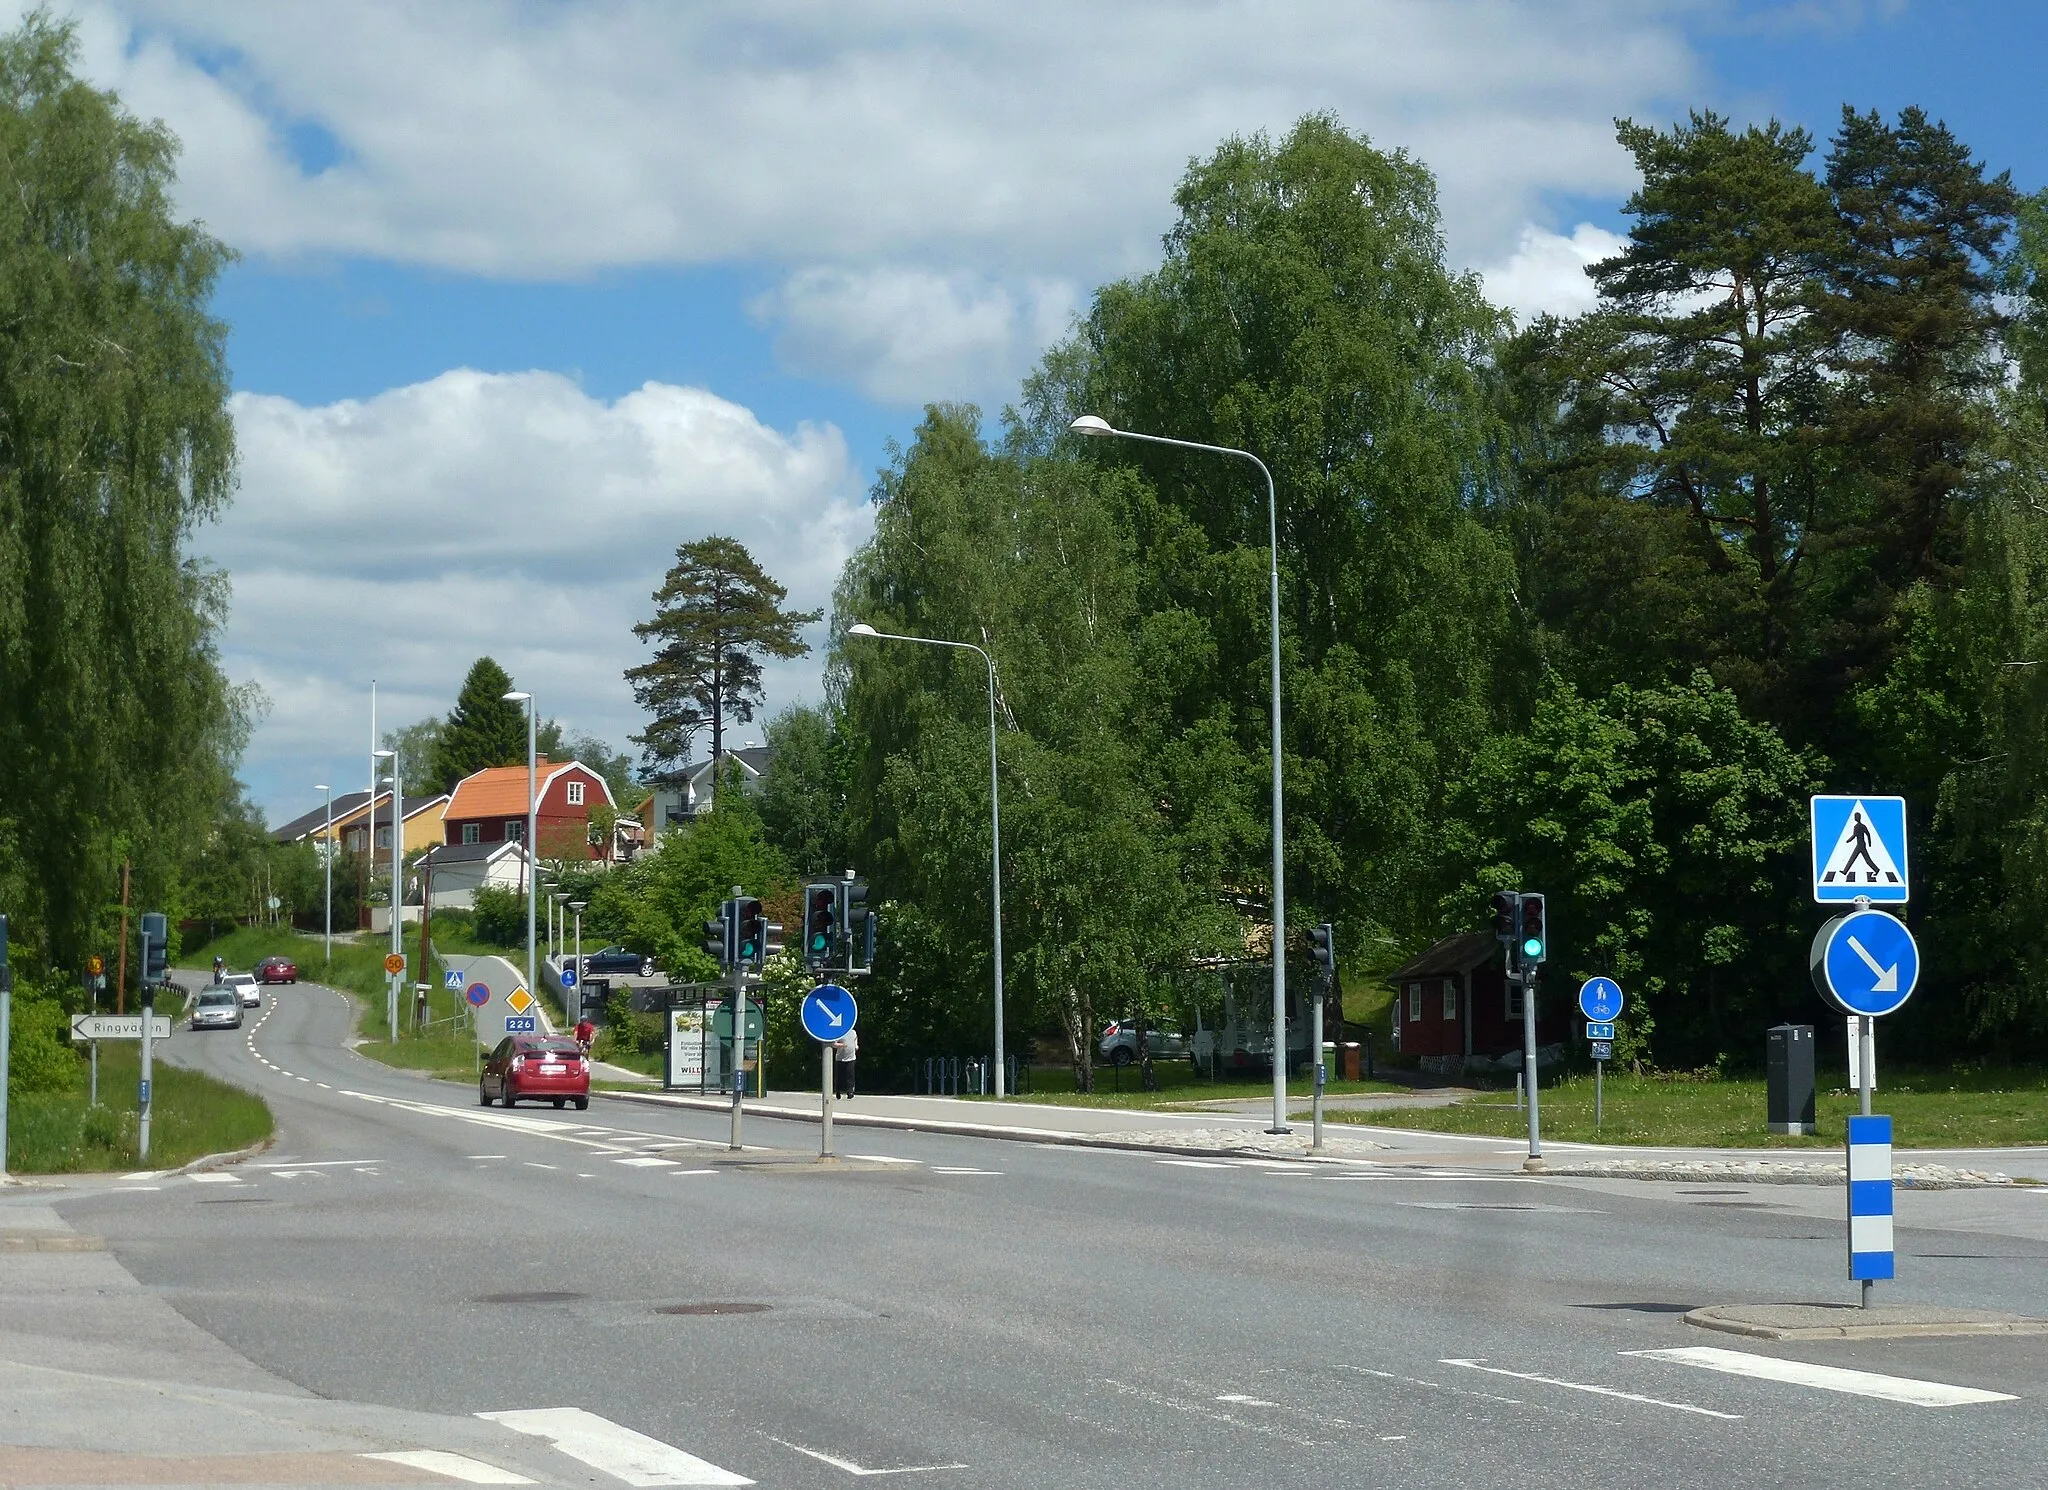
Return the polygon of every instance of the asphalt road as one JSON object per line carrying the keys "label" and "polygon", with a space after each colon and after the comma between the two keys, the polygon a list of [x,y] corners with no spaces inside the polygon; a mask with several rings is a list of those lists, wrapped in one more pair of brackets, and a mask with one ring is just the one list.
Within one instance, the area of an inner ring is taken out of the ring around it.
{"label": "asphalt road", "polygon": [[[164,1054],[260,1090],[280,1120],[276,1150],[219,1178],[81,1191],[58,1202],[67,1221],[104,1237],[120,1262],[188,1319],[258,1365],[321,1396],[457,1415],[576,1407],[769,1487],[847,1486],[885,1469],[932,1487],[1304,1486],[1984,1485],[2032,1482],[2048,1449],[2048,1336],[1771,1345],[1701,1332],[1677,1317],[1697,1304],[1847,1299],[1841,1230],[1805,1197],[1780,1203],[1722,1189],[1194,1159],[923,1134],[841,1130],[840,1152],[892,1160],[847,1173],[724,1169],[724,1119],[597,1098],[588,1113],[479,1108],[474,1092],[397,1073],[348,1051],[349,1009],[337,992],[300,984],[267,994],[262,1021],[241,1033],[176,1034]],[[2048,1197],[2019,1190],[1921,1206],[1898,1236],[1904,1280],[1887,1297],[2048,1313]],[[2010,1399],[1927,1406],[1755,1374],[1798,1361],[2009,1395]],[[749,1143],[815,1150],[815,1127],[749,1119]]]}

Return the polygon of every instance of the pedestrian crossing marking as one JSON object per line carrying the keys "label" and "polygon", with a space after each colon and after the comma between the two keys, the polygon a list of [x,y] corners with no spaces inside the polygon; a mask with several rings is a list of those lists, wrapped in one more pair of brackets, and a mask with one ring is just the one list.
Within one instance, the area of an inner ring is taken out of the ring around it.
{"label": "pedestrian crossing marking", "polygon": [[576,1407],[478,1413],[479,1418],[497,1423],[514,1431],[548,1440],[557,1451],[633,1486],[749,1486],[755,1482],[653,1438]]}
{"label": "pedestrian crossing marking", "polygon": [[1685,1348],[1623,1352],[1637,1357],[1695,1366],[1724,1373],[1851,1394],[1920,1407],[1947,1407],[2019,1400],[2010,1394],[1773,1357],[1716,1347],[1689,1347]]}
{"label": "pedestrian crossing marking", "polygon": [[368,1453],[357,1456],[364,1459],[392,1463],[423,1470],[472,1484],[526,1485],[537,1483],[526,1477],[460,1454],[441,1450],[406,1450]]}

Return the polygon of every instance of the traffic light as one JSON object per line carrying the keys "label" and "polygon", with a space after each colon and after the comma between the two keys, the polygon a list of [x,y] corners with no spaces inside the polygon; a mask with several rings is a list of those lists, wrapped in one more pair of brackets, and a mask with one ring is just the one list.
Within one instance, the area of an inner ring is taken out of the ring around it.
{"label": "traffic light", "polygon": [[704,921],[704,951],[723,967],[729,967],[734,961],[734,943],[733,900],[721,902],[718,917]]}
{"label": "traffic light", "polygon": [[141,977],[145,987],[153,986],[163,981],[167,972],[168,950],[168,922],[165,913],[152,912],[142,914],[139,919],[142,956],[141,961]]}
{"label": "traffic light", "polygon": [[733,961],[735,965],[748,964],[759,966],[765,958],[766,930],[761,901],[753,897],[740,897],[731,902],[737,930],[737,939]]}
{"label": "traffic light", "polygon": [[779,956],[785,949],[785,928],[782,923],[766,920],[763,924],[764,937],[763,944],[763,960]]}
{"label": "traffic light", "polygon": [[838,921],[841,881],[809,883],[805,889],[804,934],[804,960],[807,966],[815,969],[827,966],[841,941]]}
{"label": "traffic light", "polygon": [[1492,932],[1497,939],[1511,944],[1518,939],[1521,896],[1518,892],[1504,891],[1492,896]]}
{"label": "traffic light", "polygon": [[1548,948],[1545,906],[1545,897],[1539,893],[1523,893],[1520,898],[1520,920],[1518,949],[1521,961],[1529,967],[1546,961]]}
{"label": "traffic light", "polygon": [[856,937],[862,938],[865,946],[865,965],[871,968],[873,959],[874,917],[868,906],[869,887],[865,881],[855,879],[842,882],[840,923],[847,953],[846,965],[850,972],[854,965],[853,950]]}
{"label": "traffic light", "polygon": [[1310,930],[1311,955],[1321,969],[1325,979],[1334,982],[1336,969],[1336,957],[1334,943],[1334,926],[1330,923],[1321,923]]}

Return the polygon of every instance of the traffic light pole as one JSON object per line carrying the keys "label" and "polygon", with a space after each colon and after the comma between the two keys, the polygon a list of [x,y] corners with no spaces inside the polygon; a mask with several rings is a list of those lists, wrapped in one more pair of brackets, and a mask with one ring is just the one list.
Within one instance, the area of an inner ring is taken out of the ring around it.
{"label": "traffic light pole", "polygon": [[1537,1066],[1536,984],[1538,975],[1535,966],[1527,965],[1521,971],[1524,1037],[1524,1085],[1526,1090],[1529,1137],[1529,1154],[1524,1168],[1542,1168],[1544,1163],[1541,1150]]}
{"label": "traffic light pole", "polygon": [[1314,1075],[1312,1105],[1312,1140],[1310,1152],[1320,1154],[1324,1147],[1324,1088],[1326,1076],[1323,1039],[1324,999],[1320,993],[1315,999],[1312,1017],[1313,1071]]}
{"label": "traffic light pole", "polygon": [[[733,1066],[731,1077],[732,1098],[729,1149],[738,1153],[742,1147],[743,1084],[745,1080],[745,1025],[746,1021],[745,972],[748,960],[740,953],[738,929],[736,925],[733,934],[733,952],[732,971],[733,993],[732,1032]],[[739,916],[738,900],[744,893],[739,885],[733,886],[734,916]]]}

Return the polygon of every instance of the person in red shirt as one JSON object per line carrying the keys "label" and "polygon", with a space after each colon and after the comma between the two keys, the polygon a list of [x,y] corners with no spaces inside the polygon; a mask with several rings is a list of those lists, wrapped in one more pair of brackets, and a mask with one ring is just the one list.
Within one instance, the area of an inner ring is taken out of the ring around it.
{"label": "person in red shirt", "polygon": [[591,1052],[597,1030],[586,1014],[574,1028],[573,1036],[586,1056]]}

